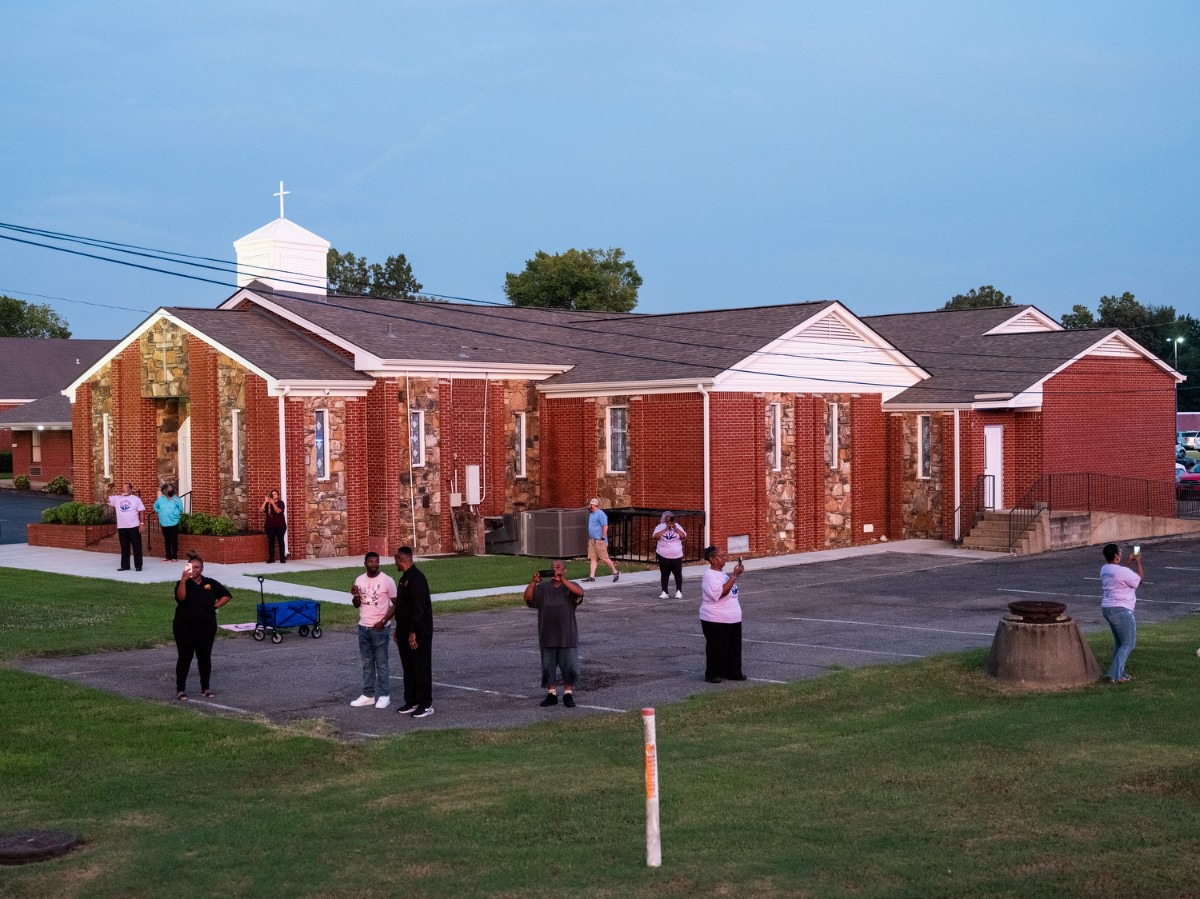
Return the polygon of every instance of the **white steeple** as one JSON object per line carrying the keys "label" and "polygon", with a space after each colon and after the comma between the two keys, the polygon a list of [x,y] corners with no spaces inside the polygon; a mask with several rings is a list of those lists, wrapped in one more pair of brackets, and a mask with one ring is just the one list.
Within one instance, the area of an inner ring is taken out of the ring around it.
{"label": "white steeple", "polygon": [[254,281],[266,284],[276,291],[323,295],[327,293],[327,255],[330,245],[328,241],[286,219],[283,215],[284,196],[288,194],[280,181],[280,217],[233,243],[237,256],[237,285],[243,287]]}

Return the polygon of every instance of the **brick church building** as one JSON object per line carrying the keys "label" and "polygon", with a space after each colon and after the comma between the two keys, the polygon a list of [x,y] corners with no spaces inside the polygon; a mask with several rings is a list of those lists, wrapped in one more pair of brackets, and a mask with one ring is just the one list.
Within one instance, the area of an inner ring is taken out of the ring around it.
{"label": "brick church building", "polygon": [[453,550],[460,508],[489,517],[526,509],[580,507],[596,495],[604,506],[703,510],[707,541],[750,555],[771,555],[918,537],[958,539],[976,486],[986,483],[989,506],[1009,506],[1042,473],[1089,470],[1174,482],[1169,457],[1177,373],[1119,330],[1068,331],[1032,306],[861,317],[835,301],[658,315],[612,314],[329,295],[324,272],[329,243],[282,217],[238,242],[239,289],[216,309],[161,307],[71,384],[75,497],[101,499],[112,481],[131,481],[147,496],[167,482],[189,497],[192,510],[228,515],[247,529],[260,529],[263,496],[279,487],[289,507],[289,552],[295,557],[353,556],[409,542],[423,555]]}

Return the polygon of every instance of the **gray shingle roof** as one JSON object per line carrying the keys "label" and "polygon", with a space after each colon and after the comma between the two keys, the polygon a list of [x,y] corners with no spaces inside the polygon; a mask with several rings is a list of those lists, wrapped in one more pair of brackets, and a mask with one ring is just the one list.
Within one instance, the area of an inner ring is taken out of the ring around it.
{"label": "gray shingle roof", "polygon": [[257,310],[225,310],[167,307],[168,312],[274,378],[282,380],[306,380],[371,381],[370,375],[354,370],[352,364],[296,330]]}
{"label": "gray shingle roof", "polygon": [[71,402],[60,392],[56,392],[0,414],[0,428],[23,427],[71,427]]}
{"label": "gray shingle roof", "polygon": [[1033,306],[1015,306],[864,317],[863,321],[932,375],[930,379],[914,386],[888,401],[893,404],[960,404],[972,402],[978,394],[1006,393],[1019,394],[1116,329],[1073,330],[985,335],[988,331]]}
{"label": "gray shingle roof", "polygon": [[0,400],[31,400],[46,396],[67,386],[117,344],[115,340],[58,339],[0,337]]}

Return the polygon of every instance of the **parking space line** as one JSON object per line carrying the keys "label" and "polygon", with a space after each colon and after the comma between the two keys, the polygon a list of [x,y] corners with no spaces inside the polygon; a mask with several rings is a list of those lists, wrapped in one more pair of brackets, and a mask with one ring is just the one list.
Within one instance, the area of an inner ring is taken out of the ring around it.
{"label": "parking space line", "polygon": [[908,626],[857,621],[832,619],[823,619],[800,617],[790,617],[786,620],[810,621],[809,622],[842,624],[899,629],[979,636],[994,636],[994,632],[968,632],[955,630],[914,626]]}
{"label": "parking space line", "polygon": [[752,677],[748,679],[753,682],[767,683],[776,684],[784,684],[789,683],[786,681],[772,679],[759,678]]}
{"label": "parking space line", "polygon": [[1184,567],[1168,566],[1164,566],[1165,570],[1188,571],[1193,572],[1200,571],[1200,568],[1192,567]]}
{"label": "parking space line", "polygon": [[222,710],[235,712],[245,714],[255,714],[247,710],[207,701],[191,699],[188,704],[191,705],[201,705]]}
{"label": "parking space line", "polygon": [[[434,686],[493,695],[522,699],[530,699],[529,695],[508,693],[499,691],[441,682],[433,682]],[[390,680],[402,680],[402,676],[393,676]]]}
{"label": "parking space line", "polygon": [[624,714],[627,710],[595,705],[589,705],[577,702],[577,706],[581,708],[605,711]]}
{"label": "parking space line", "polygon": [[818,649],[830,651],[839,651],[912,658],[922,658],[926,656],[915,654],[869,650],[846,647],[779,641],[744,639],[743,643],[752,643],[768,645],[775,645]]}

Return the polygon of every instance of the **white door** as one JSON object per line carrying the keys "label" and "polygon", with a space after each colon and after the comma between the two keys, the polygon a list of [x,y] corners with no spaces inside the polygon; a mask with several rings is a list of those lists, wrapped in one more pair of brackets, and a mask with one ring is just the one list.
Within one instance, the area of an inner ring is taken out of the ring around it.
{"label": "white door", "polygon": [[1003,509],[1003,425],[989,425],[984,427],[985,447],[984,474],[991,477],[985,482],[985,507],[991,509]]}
{"label": "white door", "polygon": [[190,512],[191,504],[191,496],[186,496],[192,489],[191,475],[190,426],[190,416],[182,422],[177,433],[178,490],[177,495],[184,498],[185,509]]}

